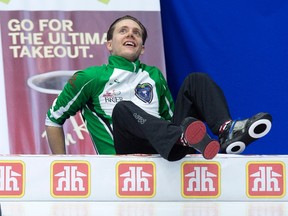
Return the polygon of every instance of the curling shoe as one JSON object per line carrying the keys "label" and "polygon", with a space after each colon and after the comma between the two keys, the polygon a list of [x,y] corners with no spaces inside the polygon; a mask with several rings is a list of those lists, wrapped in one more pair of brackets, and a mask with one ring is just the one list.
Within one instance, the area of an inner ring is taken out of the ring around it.
{"label": "curling shoe", "polygon": [[255,115],[250,118],[242,120],[231,121],[225,128],[223,132],[219,135],[219,139],[221,148],[220,152],[230,154],[238,154],[242,153],[249,144],[258,139],[265,136],[270,131],[272,124],[272,116],[268,113],[262,113],[262,112]]}
{"label": "curling shoe", "polygon": [[186,117],[181,124],[182,134],[181,140],[184,145],[187,146],[191,147],[195,149],[201,153],[205,159],[213,159],[217,154],[219,152],[220,146],[219,142],[210,138],[206,131],[206,127],[204,123],[203,122],[192,117]]}

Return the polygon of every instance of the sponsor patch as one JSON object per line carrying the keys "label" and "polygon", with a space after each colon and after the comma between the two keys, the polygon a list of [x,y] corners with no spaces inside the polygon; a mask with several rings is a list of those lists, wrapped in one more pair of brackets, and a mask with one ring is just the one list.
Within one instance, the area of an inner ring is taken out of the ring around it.
{"label": "sponsor patch", "polygon": [[182,196],[186,198],[217,198],[220,194],[220,167],[219,163],[215,162],[184,162],[182,165]]}
{"label": "sponsor patch", "polygon": [[249,162],[246,166],[246,180],[247,184],[246,188],[247,196],[251,198],[275,198],[284,197],[286,189],[285,180],[286,179],[285,174],[285,167],[284,163],[280,162],[266,162],[260,161],[262,162]]}
{"label": "sponsor patch", "polygon": [[24,195],[25,183],[25,166],[23,162],[21,161],[0,161],[0,197],[8,197],[6,198],[13,197],[21,197]]}
{"label": "sponsor patch", "polygon": [[155,194],[155,164],[151,162],[119,162],[116,169],[117,187],[117,197],[133,198],[137,197],[146,198],[152,198]]}
{"label": "sponsor patch", "polygon": [[51,165],[51,195],[54,197],[63,197],[67,198],[72,197],[70,198],[81,197],[88,197],[90,194],[90,164],[85,161],[54,161]]}

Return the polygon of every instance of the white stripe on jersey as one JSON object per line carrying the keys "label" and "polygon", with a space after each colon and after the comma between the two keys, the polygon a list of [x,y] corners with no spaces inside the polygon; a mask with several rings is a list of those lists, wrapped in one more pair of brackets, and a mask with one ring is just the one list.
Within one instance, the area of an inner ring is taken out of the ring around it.
{"label": "white stripe on jersey", "polygon": [[57,98],[55,99],[51,108],[50,109],[50,113],[52,118],[57,119],[61,117],[71,106],[77,99],[80,94],[85,86],[91,82],[93,80],[91,80],[85,84],[75,96],[72,100],[69,101],[65,107],[60,107],[57,111],[53,111],[52,108],[56,102],[57,100]]}

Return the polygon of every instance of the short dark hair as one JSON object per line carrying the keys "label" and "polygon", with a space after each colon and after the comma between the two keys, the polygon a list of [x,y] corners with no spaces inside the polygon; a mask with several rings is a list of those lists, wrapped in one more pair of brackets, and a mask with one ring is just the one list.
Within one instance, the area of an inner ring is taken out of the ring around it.
{"label": "short dark hair", "polygon": [[145,27],[139,20],[134,17],[129,15],[125,15],[125,16],[119,18],[114,21],[110,26],[107,32],[107,41],[111,40],[113,36],[113,33],[115,29],[115,25],[119,22],[123,20],[129,19],[135,21],[140,27],[142,31],[142,37],[143,45],[144,45],[146,40],[148,36],[147,31]]}

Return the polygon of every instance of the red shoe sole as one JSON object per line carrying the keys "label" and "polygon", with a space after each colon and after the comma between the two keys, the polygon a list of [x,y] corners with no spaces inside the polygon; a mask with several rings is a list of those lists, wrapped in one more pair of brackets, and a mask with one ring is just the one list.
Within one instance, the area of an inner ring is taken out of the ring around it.
{"label": "red shoe sole", "polygon": [[203,153],[204,154],[202,154],[205,159],[213,159],[218,153],[220,149],[220,145],[218,141],[214,140],[209,143],[208,144],[205,149]]}
{"label": "red shoe sole", "polygon": [[200,121],[195,121],[188,125],[188,126],[185,131],[185,139],[186,139],[188,143],[193,145],[198,143],[202,141],[206,134],[206,127],[204,123]]}

